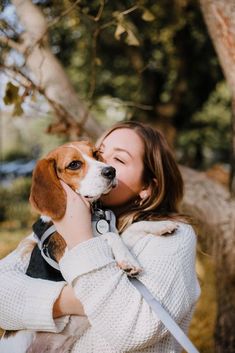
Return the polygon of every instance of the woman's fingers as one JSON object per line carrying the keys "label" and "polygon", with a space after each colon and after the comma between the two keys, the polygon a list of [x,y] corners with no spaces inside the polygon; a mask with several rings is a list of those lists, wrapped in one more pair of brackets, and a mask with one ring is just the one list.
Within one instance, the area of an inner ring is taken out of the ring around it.
{"label": "woman's fingers", "polygon": [[70,186],[66,184],[63,180],[60,179],[60,182],[62,186],[66,192],[66,193],[71,194],[69,193],[73,194],[76,194]]}
{"label": "woman's fingers", "polygon": [[69,249],[75,246],[81,242],[85,241],[93,237],[92,231],[91,220],[91,213],[89,205],[80,195],[75,192],[65,183],[61,180],[61,184],[66,193],[67,197],[67,201],[66,210],[64,215],[62,219],[54,221],[57,231],[62,235],[66,242]]}
{"label": "woman's fingers", "polygon": [[89,202],[81,195],[77,193],[68,185],[62,180],[60,180],[62,186],[66,192],[66,193],[68,197],[68,198],[72,198],[73,199],[77,197],[78,198],[90,209],[90,205],[91,206]]}

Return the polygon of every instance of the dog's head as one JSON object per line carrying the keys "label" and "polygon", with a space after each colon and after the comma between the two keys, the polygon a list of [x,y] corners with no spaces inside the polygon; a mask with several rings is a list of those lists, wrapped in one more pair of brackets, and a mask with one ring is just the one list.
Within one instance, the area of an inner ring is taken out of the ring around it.
{"label": "dog's head", "polygon": [[116,186],[115,169],[99,160],[97,160],[97,151],[89,142],[85,141],[67,143],[59,147],[52,151],[43,159],[38,161],[34,170],[30,198],[31,204],[39,213],[54,219],[59,219],[63,217],[66,209],[66,194],[59,180],[62,180],[76,192],[87,198],[90,202],[99,198],[103,194],[108,193],[112,187]]}

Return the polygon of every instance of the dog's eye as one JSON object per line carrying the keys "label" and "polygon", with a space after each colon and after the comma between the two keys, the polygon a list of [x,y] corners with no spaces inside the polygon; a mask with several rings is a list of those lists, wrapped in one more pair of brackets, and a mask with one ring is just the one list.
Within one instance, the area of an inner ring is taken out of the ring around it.
{"label": "dog's eye", "polygon": [[67,169],[76,170],[80,168],[81,168],[82,164],[82,162],[77,160],[73,161],[67,166]]}

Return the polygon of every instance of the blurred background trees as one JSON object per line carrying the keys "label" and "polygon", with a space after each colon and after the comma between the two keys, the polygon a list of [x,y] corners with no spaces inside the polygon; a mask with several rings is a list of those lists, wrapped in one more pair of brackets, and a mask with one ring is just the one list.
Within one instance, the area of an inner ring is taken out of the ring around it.
{"label": "blurred background trees", "polygon": [[[205,173],[197,173],[182,167],[186,188],[186,194],[183,205],[184,210],[194,216],[198,223],[200,248],[216,257],[215,264],[198,256],[198,267],[203,287],[203,300],[192,327],[191,334],[200,347],[202,353],[223,352],[234,352],[235,347],[234,326],[234,292],[234,241],[235,207],[228,191],[228,178],[231,164],[232,138],[232,115],[231,104],[233,93],[230,73],[235,61],[233,39],[234,7],[231,0],[198,1],[194,0],[126,0],[119,2],[100,0],[89,1],[85,0],[33,0],[2,0],[0,19],[1,29],[0,33],[1,127],[1,157],[2,161],[19,160],[35,160],[59,143],[87,135],[94,140],[104,128],[119,120],[130,119],[143,121],[161,129],[174,150],[178,162]],[[12,247],[4,248],[9,234],[5,232],[13,222],[17,235],[19,227],[28,228],[33,220],[24,207],[31,180],[26,178],[9,183],[4,179],[1,192],[6,196],[0,208],[5,228],[0,242],[4,249],[3,257]],[[231,62],[224,60],[226,52],[221,56],[221,46],[223,42],[228,43],[227,48],[232,50]],[[221,181],[225,188],[210,181],[206,176]],[[220,5],[221,10],[212,24],[213,13]],[[217,317],[215,348],[213,338],[216,313]],[[215,265],[216,279],[212,273]],[[210,5],[217,6],[212,11]],[[214,42],[216,54],[210,36]],[[214,288],[216,282],[217,294]]]}
{"label": "blurred background trees", "polygon": [[[36,40],[46,41],[55,57],[59,59],[81,100],[86,101],[87,105],[101,123],[108,125],[116,120],[135,119],[152,123],[161,127],[168,135],[171,142],[177,150],[180,161],[198,169],[205,168],[217,162],[229,163],[230,123],[231,116],[230,103],[230,96],[215,53],[204,23],[198,2],[193,0],[163,1],[124,1],[120,3],[96,1],[71,1],[67,0],[59,1],[34,1],[43,12],[49,27],[49,39],[46,24],[43,40],[41,31]],[[15,114],[20,114],[25,98],[34,97],[35,91],[45,91],[45,86],[41,88],[39,77],[36,77],[36,87],[29,87],[26,92],[21,93],[21,99],[14,100]],[[22,28],[12,31],[9,25],[9,17],[2,15],[2,31],[14,40],[18,45]],[[28,58],[21,59],[21,63],[14,66],[15,70],[25,73],[29,60],[29,53],[25,53]],[[14,20],[14,11],[9,9],[9,3],[5,0],[2,5],[3,14],[8,12],[12,23]],[[9,43],[4,42],[1,56],[4,63],[9,52]],[[30,8],[25,8],[24,17],[29,15]],[[8,96],[14,95],[13,90],[9,87]],[[4,96],[6,103],[10,103],[9,97]],[[68,95],[63,90],[60,95]]]}

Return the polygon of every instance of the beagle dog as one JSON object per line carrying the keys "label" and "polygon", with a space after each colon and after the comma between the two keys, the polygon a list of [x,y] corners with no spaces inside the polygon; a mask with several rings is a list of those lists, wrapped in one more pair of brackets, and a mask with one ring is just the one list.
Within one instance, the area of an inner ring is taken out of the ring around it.
{"label": "beagle dog", "polygon": [[[78,142],[73,142],[62,145],[52,151],[44,158],[38,161],[33,174],[31,191],[30,196],[30,204],[41,216],[40,220],[34,224],[33,229],[39,237],[52,223],[52,219],[57,220],[61,219],[64,215],[66,208],[66,194],[60,182],[61,179],[74,190],[85,198],[91,203],[97,200],[103,194],[108,193],[111,189],[117,185],[116,172],[114,168],[101,161],[95,148],[88,141],[82,141]],[[6,331],[0,343],[0,349],[1,353],[9,352],[13,353],[48,352],[66,352],[73,343],[76,337],[81,334],[87,325],[87,320],[82,317],[71,316],[70,323],[66,327],[62,334],[22,331]],[[40,250],[35,242],[25,242],[24,256],[27,251],[32,251],[28,268],[26,272],[29,276],[39,278],[58,281],[64,280],[61,273],[52,267],[42,258]],[[114,233],[108,233],[104,236],[113,248],[113,252],[119,266],[131,275],[135,275],[141,270],[139,265],[124,244],[118,234]],[[54,232],[50,237],[47,243],[47,247],[52,258],[58,263],[63,255],[66,248],[66,243],[60,233]]]}
{"label": "beagle dog", "polygon": [[[61,219],[64,215],[66,207],[66,194],[60,182],[61,179],[76,192],[92,203],[100,198],[101,195],[108,193],[111,189],[117,185],[116,170],[102,161],[96,149],[87,141],[82,141],[78,142],[74,142],[63,145],[50,152],[46,157],[38,162],[34,171],[30,196],[30,202],[33,208],[41,214],[40,224],[36,223],[33,228],[39,232],[47,227],[51,225],[51,219],[57,220]],[[120,267],[131,275],[135,276],[141,270],[139,265],[131,254],[127,252],[121,239],[117,234],[109,234],[109,236],[105,237],[112,249],[116,260]],[[66,247],[66,243],[59,233],[55,232],[49,239],[47,246],[50,256],[58,262],[63,255]],[[113,249],[114,238],[119,240],[116,245]],[[50,279],[55,280],[54,278],[45,277],[45,279]],[[40,225],[42,229],[38,229]]]}
{"label": "beagle dog", "polygon": [[[111,189],[117,185],[116,172],[114,168],[106,164],[99,158],[97,150],[87,141],[80,141],[65,144],[53,150],[44,158],[38,161],[34,170],[30,198],[30,203],[37,212],[41,214],[40,222],[35,224],[33,229],[38,236],[43,234],[47,228],[52,225],[52,219],[59,220],[64,216],[66,208],[66,194],[60,182],[61,179],[74,190],[85,198],[91,203],[99,199],[102,194],[108,193]],[[59,334],[27,331],[6,331],[3,338],[0,343],[0,352],[3,353],[9,352],[14,353],[45,353],[43,352],[58,353],[67,352],[77,339],[89,325],[88,321],[85,317],[71,316],[69,323],[63,331]],[[102,235],[109,244],[119,267],[125,271],[131,276],[137,275],[141,270],[140,265],[130,252],[120,236],[114,232],[108,232]],[[34,242],[30,262],[26,273],[30,276],[40,278],[58,281],[63,280],[61,273],[50,266],[42,257],[37,243]],[[52,259],[58,263],[64,254],[66,247],[66,243],[62,236],[55,231],[49,238],[47,242],[47,248]],[[162,228],[159,228],[159,235],[168,232],[172,232],[176,227],[175,222],[165,222]]]}

